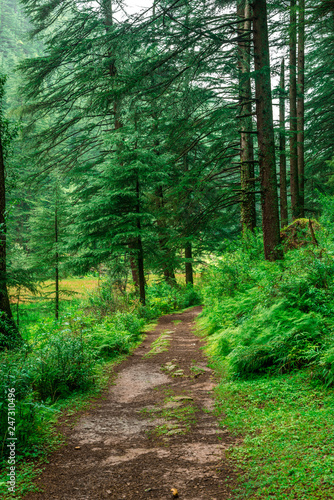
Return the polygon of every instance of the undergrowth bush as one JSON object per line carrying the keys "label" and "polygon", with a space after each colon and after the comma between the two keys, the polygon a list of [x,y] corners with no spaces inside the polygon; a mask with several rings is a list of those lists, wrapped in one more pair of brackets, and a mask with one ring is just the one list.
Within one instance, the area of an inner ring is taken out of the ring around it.
{"label": "undergrowth bush", "polygon": [[63,398],[74,392],[86,391],[93,383],[93,363],[85,341],[83,340],[82,336],[60,334],[53,336],[47,344],[41,348],[36,350],[30,358],[30,371],[32,379],[32,386],[39,398],[43,401],[50,399],[53,402],[60,398]]}
{"label": "undergrowth bush", "polygon": [[132,345],[139,340],[142,328],[144,324],[144,319],[140,318],[137,313],[132,312],[118,312],[109,317],[105,317],[103,321],[96,325],[95,328],[86,334],[86,338],[89,345],[92,349],[95,358],[112,358],[122,354],[128,353]]}
{"label": "undergrowth bush", "polygon": [[201,302],[201,296],[198,290],[191,285],[183,286],[177,285],[173,286],[163,281],[161,282],[157,282],[147,288],[147,306],[141,310],[141,315],[147,319],[153,319],[176,310],[181,309],[200,304]]}
{"label": "undergrowth bush", "polygon": [[50,420],[52,410],[44,404],[36,399],[32,384],[33,378],[30,369],[27,356],[27,352],[24,350],[20,352],[5,352],[1,355],[0,368],[0,461],[8,456],[7,440],[9,428],[8,413],[9,391],[15,389],[15,436],[17,439],[18,447],[17,451],[19,456],[24,454],[28,449],[30,456],[35,454],[42,445],[42,439],[44,436],[44,430]]}
{"label": "undergrowth bush", "polygon": [[283,261],[271,262],[265,261],[261,252],[254,252],[258,247],[260,238],[255,236],[248,239],[246,243],[240,242],[207,270],[203,280],[202,291],[206,308],[203,313],[201,322],[209,337],[209,352],[222,359],[233,377],[247,377],[263,373],[281,373],[308,366],[313,377],[318,377],[327,384],[334,384],[334,338],[333,334],[334,300],[334,261],[330,240],[321,241],[324,247],[318,249],[310,246],[287,252]]}

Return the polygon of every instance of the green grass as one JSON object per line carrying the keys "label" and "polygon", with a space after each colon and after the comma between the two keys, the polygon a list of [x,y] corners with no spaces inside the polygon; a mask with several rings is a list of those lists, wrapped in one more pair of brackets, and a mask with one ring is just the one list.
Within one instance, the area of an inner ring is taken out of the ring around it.
{"label": "green grass", "polygon": [[236,497],[241,499],[312,500],[334,498],[334,390],[315,385],[309,371],[300,371],[289,374],[238,381],[230,381],[222,372],[222,380],[217,389],[217,412],[221,425],[228,429],[235,435],[242,436],[243,443],[230,449],[228,455],[240,470],[239,486]]}
{"label": "green grass", "polygon": [[183,435],[190,431],[192,427],[196,424],[196,412],[198,411],[197,407],[193,404],[192,398],[185,394],[182,396],[174,396],[172,389],[165,392],[169,395],[164,400],[162,407],[157,407],[153,409],[144,409],[143,412],[149,415],[153,418],[158,418],[165,421],[165,422],[155,427],[155,430],[149,432],[150,437],[153,435],[159,437],[164,436]]}
{"label": "green grass", "polygon": [[148,358],[161,353],[165,351],[168,351],[169,346],[170,346],[171,337],[170,333],[174,333],[169,331],[165,331],[151,344],[151,348],[149,352],[143,357]]}

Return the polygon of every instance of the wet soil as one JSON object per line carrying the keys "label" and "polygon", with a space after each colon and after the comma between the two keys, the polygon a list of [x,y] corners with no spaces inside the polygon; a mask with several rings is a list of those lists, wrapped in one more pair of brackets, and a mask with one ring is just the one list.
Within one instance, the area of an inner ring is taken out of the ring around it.
{"label": "wet soil", "polygon": [[148,333],[143,343],[123,363],[116,367],[117,377],[103,397],[93,403],[80,417],[73,426],[68,426],[64,429],[66,444],[50,457],[50,462],[37,482],[43,492],[28,495],[24,500],[96,500],[100,499],[127,500],[155,499],[162,500],[174,498],[173,493],[183,500],[223,500],[232,498],[231,490],[236,476],[223,452],[234,443],[234,438],[219,427],[213,412],[214,405],[212,391],[215,385],[214,376],[201,349],[203,342],[192,333],[195,318],[201,309],[197,307],[182,313],[162,317],[154,331]]}

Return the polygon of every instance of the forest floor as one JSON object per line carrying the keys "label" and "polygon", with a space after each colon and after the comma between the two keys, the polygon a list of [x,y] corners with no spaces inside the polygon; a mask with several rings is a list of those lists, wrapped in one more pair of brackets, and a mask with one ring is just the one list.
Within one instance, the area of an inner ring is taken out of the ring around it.
{"label": "forest floor", "polygon": [[212,391],[215,386],[214,375],[201,348],[204,342],[193,334],[194,321],[201,308],[195,307],[184,312],[161,317],[154,331],[148,333],[144,341],[128,358],[115,368],[113,383],[103,395],[82,412],[63,423],[61,430],[65,436],[65,445],[51,455],[43,473],[37,480],[42,492],[29,494],[24,500],[46,499],[51,500],[94,500],[103,499],[124,500],[145,499],[165,500],[173,498],[172,488],[177,489],[180,500],[223,500],[232,498],[232,489],[237,476],[223,452],[237,440],[220,427],[214,415],[214,404]]}

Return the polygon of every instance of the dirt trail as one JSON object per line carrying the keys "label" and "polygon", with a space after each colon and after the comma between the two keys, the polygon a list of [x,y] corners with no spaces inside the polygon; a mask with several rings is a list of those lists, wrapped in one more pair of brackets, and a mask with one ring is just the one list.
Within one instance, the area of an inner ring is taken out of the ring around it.
{"label": "dirt trail", "polygon": [[162,500],[173,498],[172,487],[178,490],[180,500],[223,500],[232,498],[229,485],[233,480],[233,472],[224,459],[224,450],[233,443],[233,438],[220,429],[212,413],[213,403],[211,392],[214,386],[213,375],[201,350],[201,341],[192,332],[196,315],[201,311],[197,307],[183,313],[165,316],[160,319],[157,328],[148,334],[144,342],[130,357],[117,367],[118,377],[105,396],[93,404],[79,419],[74,427],[65,429],[67,445],[52,455],[50,461],[38,482],[45,492],[28,495],[25,500],[47,499],[52,500],[96,500],[100,499],[127,500],[149,499]]}

